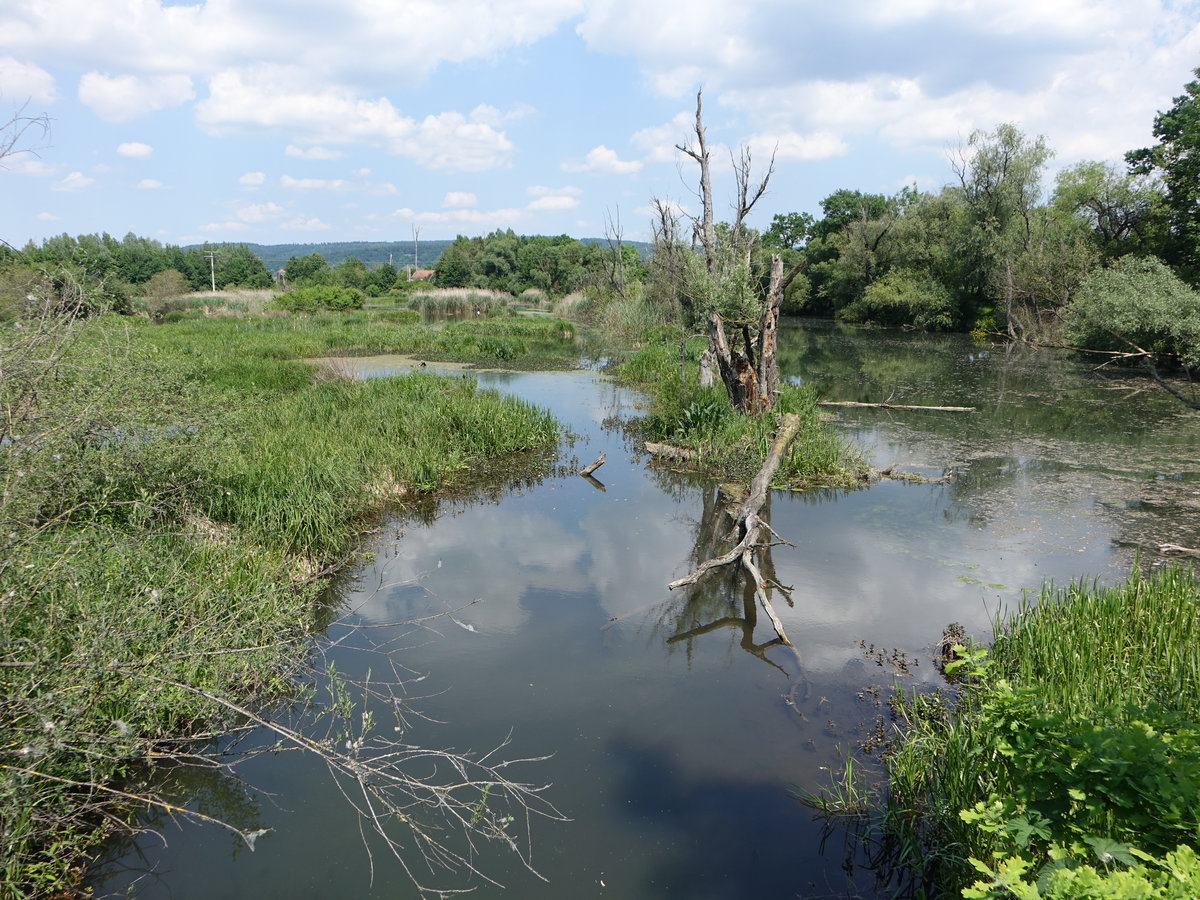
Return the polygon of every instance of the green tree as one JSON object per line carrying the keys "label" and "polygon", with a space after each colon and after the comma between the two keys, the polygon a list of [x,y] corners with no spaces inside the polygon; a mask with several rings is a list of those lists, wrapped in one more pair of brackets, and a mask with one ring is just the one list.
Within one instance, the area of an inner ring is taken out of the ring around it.
{"label": "green tree", "polygon": [[474,279],[476,272],[475,261],[481,241],[460,235],[440,255],[435,266],[435,278],[439,287],[465,287],[474,286]]}
{"label": "green tree", "polygon": [[1083,161],[1058,173],[1051,204],[1058,210],[1081,217],[1091,226],[1101,252],[1110,259],[1130,253],[1154,253],[1161,250],[1166,214],[1163,191],[1156,179],[1148,175],[1136,175],[1122,170],[1114,165],[1096,161]]}
{"label": "green tree", "polygon": [[1052,153],[1041,136],[1030,141],[1013,123],[1002,123],[992,132],[977,130],[971,134],[966,147],[961,148],[953,164],[961,196],[973,227],[970,241],[964,249],[972,258],[970,271],[974,276],[974,283],[966,287],[975,293],[975,305],[982,306],[994,300],[1010,336],[1014,338],[1036,326],[1036,318],[1031,322],[1018,307],[1021,291],[1018,281],[1019,259],[1034,245],[1037,226],[1034,214],[1041,196],[1044,169]]}
{"label": "green tree", "polygon": [[352,256],[343,260],[333,267],[333,271],[335,282],[338,286],[360,290],[364,287],[367,273],[366,265],[361,259]]}
{"label": "green tree", "polygon": [[216,259],[215,274],[218,287],[225,289],[237,287],[262,289],[272,287],[273,280],[261,258],[244,244],[227,244],[219,247]]}
{"label": "green tree", "polygon": [[324,257],[318,253],[313,253],[302,257],[294,256],[289,259],[285,267],[285,273],[288,281],[291,285],[299,287],[331,284],[333,280],[333,273]]}
{"label": "green tree", "polygon": [[1067,337],[1075,346],[1142,363],[1158,383],[1187,405],[1200,409],[1200,401],[1183,396],[1180,391],[1161,376],[1161,369],[1182,369],[1187,375],[1200,366],[1200,291],[1191,288],[1157,258],[1129,256],[1117,261],[1113,267],[1095,270],[1085,282],[1067,311]]}
{"label": "green tree", "polygon": [[762,237],[763,245],[771,248],[782,249],[802,249],[813,235],[816,222],[811,214],[805,212],[777,213],[772,220],[772,224]]}
{"label": "green tree", "polygon": [[1200,285],[1200,67],[1192,73],[1198,77],[1184,86],[1185,93],[1175,98],[1172,108],[1155,116],[1153,133],[1159,142],[1154,146],[1126,153],[1126,160],[1133,174],[1160,176],[1165,187],[1170,230],[1164,251],[1164,259],[1179,270],[1180,276],[1194,285]]}

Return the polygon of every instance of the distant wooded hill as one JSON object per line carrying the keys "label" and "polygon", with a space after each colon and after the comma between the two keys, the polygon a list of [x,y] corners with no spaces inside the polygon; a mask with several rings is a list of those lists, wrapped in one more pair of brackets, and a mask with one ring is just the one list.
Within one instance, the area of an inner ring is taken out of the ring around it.
{"label": "distant wooded hill", "polygon": [[[315,253],[320,254],[332,267],[350,257],[361,259],[369,268],[389,262],[398,268],[415,263],[418,268],[433,268],[441,254],[454,241],[448,240],[421,240],[417,249],[418,256],[414,259],[414,246],[411,240],[392,242],[340,242],[297,244],[245,244],[249,249],[259,256],[269,271],[273,272],[284,267],[289,259],[295,256],[300,257]],[[623,241],[637,248],[644,259],[649,254],[650,244],[643,242]],[[603,238],[585,238],[580,241],[586,244],[605,243]]]}

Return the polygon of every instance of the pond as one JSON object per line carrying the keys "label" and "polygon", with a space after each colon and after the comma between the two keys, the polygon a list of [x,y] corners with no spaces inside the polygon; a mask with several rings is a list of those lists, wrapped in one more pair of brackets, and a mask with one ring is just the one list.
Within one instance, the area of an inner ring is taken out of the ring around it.
{"label": "pond", "polygon": [[[951,621],[984,638],[994,615],[1049,579],[1121,579],[1140,550],[1144,563],[1158,563],[1160,544],[1200,547],[1200,417],[1153,387],[1048,351],[973,344],[968,338],[845,330],[822,322],[782,330],[780,364],[787,378],[815,383],[828,400],[978,407],[976,413],[830,407],[838,427],[879,466],[925,475],[925,481],[883,480],[862,490],[773,494],[770,515],[774,530],[796,546],[773,548],[773,577],[792,591],[773,600],[795,648],[780,646],[739,579],[718,573],[690,591],[665,587],[707,555],[723,525],[717,486],[647,464],[615,423],[638,414],[639,397],[593,373],[476,373],[481,382],[547,406],[572,432],[563,462],[608,454],[597,485],[566,471],[458,500],[440,501],[393,521],[366,542],[372,561],[333,584],[342,617],[330,628],[328,656],[351,677],[399,664],[414,679],[404,740],[427,747],[484,752],[504,743],[502,758],[549,757],[522,765],[513,777],[549,786],[545,795],[569,821],[533,820],[533,876],[498,842],[482,844],[474,863],[513,897],[723,898],[892,896],[845,833],[818,820],[794,795],[828,785],[830,768],[874,731],[892,680],[937,681],[931,648]],[[416,897],[402,867],[368,834],[320,761],[293,751],[250,757],[232,773],[188,770],[165,786],[170,797],[250,830],[269,829],[253,850],[220,828],[152,821],[163,834],[124,842],[96,866],[91,882],[98,897]],[[439,888],[478,885],[477,896],[499,896],[500,888],[422,870],[413,870]],[[404,369],[403,360],[354,360],[366,377]]]}

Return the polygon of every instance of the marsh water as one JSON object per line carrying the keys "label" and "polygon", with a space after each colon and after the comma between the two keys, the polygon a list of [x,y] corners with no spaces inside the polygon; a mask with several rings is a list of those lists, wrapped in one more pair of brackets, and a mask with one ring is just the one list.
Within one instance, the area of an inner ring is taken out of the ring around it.
{"label": "marsh water", "polygon": [[[717,485],[648,464],[618,424],[637,414],[641,398],[594,373],[471,373],[485,384],[549,407],[571,432],[558,469],[542,478],[502,484],[393,518],[365,542],[371,561],[335,581],[327,654],[351,676],[397,662],[414,680],[406,741],[480,753],[506,741],[505,757],[549,756],[512,775],[550,786],[545,795],[570,821],[534,820],[532,875],[497,842],[483,844],[475,863],[506,890],[476,880],[477,896],[663,898],[886,897],[895,885],[880,885],[860,847],[796,800],[795,791],[821,789],[845,752],[871,733],[892,680],[936,682],[931,648],[951,621],[984,638],[994,616],[1049,580],[1121,579],[1141,552],[1143,565],[1157,564],[1161,544],[1200,547],[1200,417],[1146,382],[1100,371],[1071,356],[942,336],[848,330],[810,322],[782,331],[781,368],[786,378],[815,384],[826,399],[977,407],[975,413],[830,407],[836,426],[879,467],[922,475],[923,479],[885,479],[855,491],[775,492],[769,509],[773,529],[793,544],[772,550],[773,577],[792,591],[772,597],[795,649],[772,643],[773,632],[735,576],[714,574],[694,589],[670,592],[665,585],[708,555],[723,527]],[[321,762],[295,751],[248,758],[234,773],[185,770],[164,788],[174,799],[250,831],[269,829],[251,850],[220,828],[155,819],[158,831],[113,848],[92,873],[96,895],[162,898],[416,896],[401,867],[368,835]],[[403,371],[409,363],[388,358],[354,361],[364,377]],[[570,472],[606,452],[596,485]],[[472,884],[434,873],[424,881],[449,887]]]}

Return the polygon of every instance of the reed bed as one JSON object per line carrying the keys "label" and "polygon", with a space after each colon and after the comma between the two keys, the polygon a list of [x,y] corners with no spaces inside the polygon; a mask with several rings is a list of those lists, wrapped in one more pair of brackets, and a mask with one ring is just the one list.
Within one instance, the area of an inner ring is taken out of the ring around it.
{"label": "reed bed", "polygon": [[426,314],[433,313],[445,315],[454,314],[465,314],[485,316],[493,316],[507,313],[509,305],[514,301],[511,294],[492,290],[472,288],[440,288],[434,289],[413,291],[409,298],[409,305],[414,309]]}

